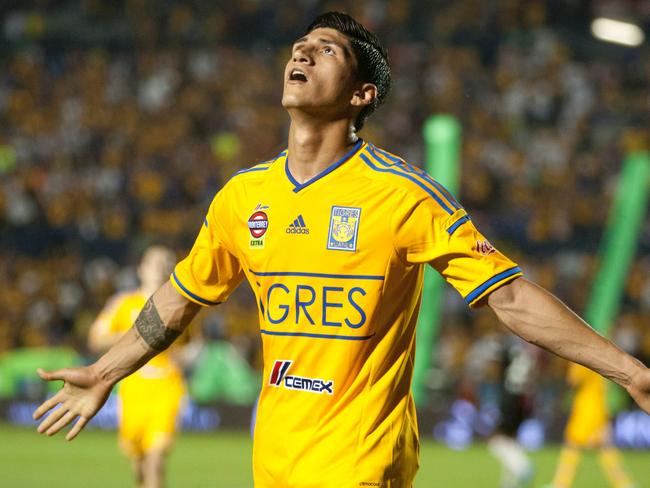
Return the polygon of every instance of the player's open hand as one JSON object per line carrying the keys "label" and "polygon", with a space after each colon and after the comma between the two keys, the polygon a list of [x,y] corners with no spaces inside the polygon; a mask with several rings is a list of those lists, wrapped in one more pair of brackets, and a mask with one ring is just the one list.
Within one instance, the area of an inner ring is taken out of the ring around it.
{"label": "player's open hand", "polygon": [[642,368],[632,377],[631,382],[627,387],[628,392],[636,402],[646,413],[650,414],[650,369],[646,368]]}
{"label": "player's open hand", "polygon": [[[96,414],[106,401],[111,391],[111,386],[101,381],[91,367],[79,367],[77,368],[66,368],[51,372],[47,372],[40,369],[36,371],[42,379],[49,381],[62,380],[65,384],[56,394],[44,402],[35,411],[32,417],[36,420],[40,419],[47,412],[52,411],[40,424],[37,429],[39,433],[44,433],[50,436],[55,434],[79,417],[66,436],[67,441],[74,439],[92,417]],[[60,408],[55,408],[58,404]]]}

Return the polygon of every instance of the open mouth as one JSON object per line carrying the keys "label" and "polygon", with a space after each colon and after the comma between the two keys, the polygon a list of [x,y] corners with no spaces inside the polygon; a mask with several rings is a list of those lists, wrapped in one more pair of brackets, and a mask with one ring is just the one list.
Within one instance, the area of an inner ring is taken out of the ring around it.
{"label": "open mouth", "polygon": [[299,69],[293,69],[290,74],[289,76],[289,80],[292,81],[306,82],[309,80],[308,79],[304,72]]}

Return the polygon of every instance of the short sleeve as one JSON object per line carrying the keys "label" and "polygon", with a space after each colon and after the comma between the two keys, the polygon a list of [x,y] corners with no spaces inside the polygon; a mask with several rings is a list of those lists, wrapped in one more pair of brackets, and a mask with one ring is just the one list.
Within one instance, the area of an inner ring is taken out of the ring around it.
{"label": "short sleeve", "polygon": [[172,284],[183,296],[196,303],[206,306],[215,305],[224,301],[245,277],[239,261],[232,247],[227,244],[231,241],[226,231],[230,214],[227,203],[224,188],[215,197],[210,207],[194,244],[188,256],[176,265],[171,277]]}
{"label": "short sleeve", "polygon": [[425,199],[409,207],[408,211],[394,214],[393,225],[396,250],[408,264],[419,264],[428,263],[436,269],[450,285],[454,287],[470,307],[474,307],[481,299],[500,286],[522,275],[520,267],[492,246],[488,240],[477,230],[467,212],[462,208],[458,208],[452,213],[447,212],[431,199]]}

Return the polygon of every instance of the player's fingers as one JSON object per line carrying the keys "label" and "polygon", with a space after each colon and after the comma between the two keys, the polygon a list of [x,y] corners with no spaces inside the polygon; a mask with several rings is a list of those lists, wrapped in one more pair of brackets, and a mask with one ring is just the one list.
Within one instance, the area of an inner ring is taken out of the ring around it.
{"label": "player's fingers", "polygon": [[42,417],[42,415],[54,407],[62,401],[63,394],[62,390],[56,393],[56,394],[45,401],[34,411],[33,415],[33,419],[37,420]]}
{"label": "player's fingers", "polygon": [[39,367],[37,370],[38,375],[43,379],[48,381],[61,380],[66,380],[67,368],[65,368],[53,371],[46,371]]}
{"label": "player's fingers", "polygon": [[72,428],[68,433],[66,436],[66,440],[69,441],[73,440],[79,433],[83,428],[85,426],[89,419],[85,417],[81,416],[77,421]]}
{"label": "player's fingers", "polygon": [[62,406],[55,410],[45,419],[41,422],[37,429],[38,432],[41,433],[45,432],[47,430],[56,422],[68,412],[68,409]]}
{"label": "player's fingers", "polygon": [[71,411],[68,411],[53,425],[46,430],[46,435],[51,436],[58,432],[64,427],[74,420],[76,414]]}

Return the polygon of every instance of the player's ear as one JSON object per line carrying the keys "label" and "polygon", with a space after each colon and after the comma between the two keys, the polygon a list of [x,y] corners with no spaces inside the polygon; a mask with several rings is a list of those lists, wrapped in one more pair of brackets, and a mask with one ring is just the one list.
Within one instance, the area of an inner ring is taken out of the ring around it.
{"label": "player's ear", "polygon": [[376,99],[377,95],[377,88],[375,84],[369,83],[363,83],[358,89],[354,91],[350,104],[354,106],[362,107],[366,106],[370,104]]}

